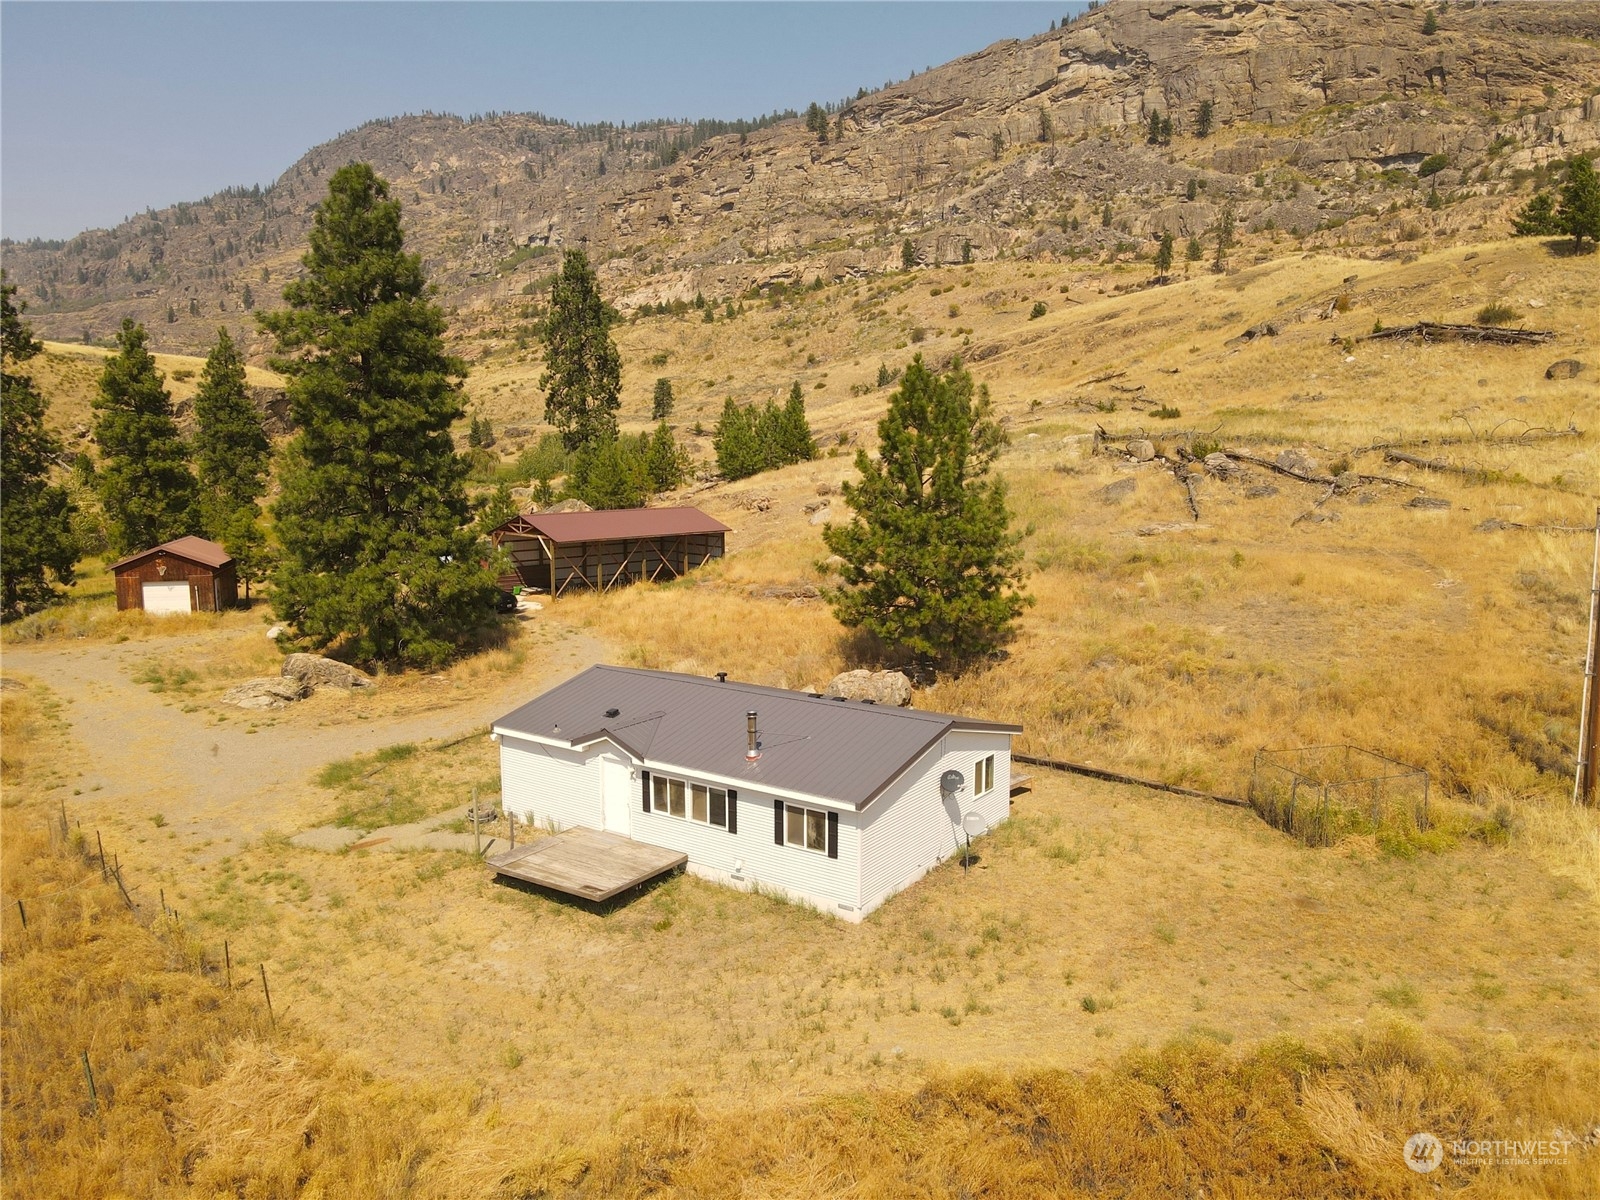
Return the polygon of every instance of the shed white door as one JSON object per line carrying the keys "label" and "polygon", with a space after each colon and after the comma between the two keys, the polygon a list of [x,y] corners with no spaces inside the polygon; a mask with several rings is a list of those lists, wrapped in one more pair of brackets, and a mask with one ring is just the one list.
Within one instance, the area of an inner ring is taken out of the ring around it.
{"label": "shed white door", "polygon": [[147,613],[156,614],[187,613],[191,611],[191,595],[188,581],[172,582],[146,582],[142,584],[142,594],[143,608]]}
{"label": "shed white door", "polygon": [[631,773],[627,762],[611,754],[602,755],[601,764],[603,827],[607,831],[630,835],[630,817],[635,796],[636,781],[629,777]]}

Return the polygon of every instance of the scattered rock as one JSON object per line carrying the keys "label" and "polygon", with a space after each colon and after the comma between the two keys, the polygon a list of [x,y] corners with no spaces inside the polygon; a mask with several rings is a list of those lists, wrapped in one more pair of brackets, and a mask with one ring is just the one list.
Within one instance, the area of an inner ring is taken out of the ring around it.
{"label": "scattered rock", "polygon": [[1153,443],[1147,439],[1134,439],[1128,443],[1126,448],[1128,455],[1137,461],[1144,462],[1153,460],[1155,456],[1155,449]]}
{"label": "scattered rock", "polygon": [[1182,532],[1208,528],[1210,526],[1189,522],[1179,523],[1160,523],[1141,526],[1135,530],[1135,534],[1140,537],[1149,537],[1167,533]]}
{"label": "scattered rock", "polygon": [[874,672],[863,669],[857,669],[840,674],[830,682],[824,692],[827,697],[843,697],[850,700],[870,700],[874,703],[902,707],[910,706],[912,697],[911,680],[899,671],[884,671]]}
{"label": "scattered rock", "polygon": [[836,490],[834,485],[827,481],[823,481],[816,486],[816,494],[824,497],[831,496]]}
{"label": "scattered rock", "polygon": [[749,592],[752,597],[760,599],[808,600],[818,598],[820,594],[816,586],[808,584],[793,584],[789,585],[771,585],[763,587],[752,587]]}
{"label": "scattered rock", "polygon": [[288,656],[283,663],[281,673],[284,678],[301,680],[307,687],[334,687],[348,690],[375,686],[376,682],[372,677],[349,665],[318,655],[306,653],[295,653]]}
{"label": "scattered rock", "polygon": [[0,678],[0,690],[12,691],[13,690],[22,690],[26,687],[21,681],[10,678]]}
{"label": "scattered rock", "polygon": [[1575,359],[1563,359],[1550,364],[1545,373],[1545,378],[1549,380],[1562,380],[1575,378],[1583,368],[1584,364]]}
{"label": "scattered rock", "polygon": [[1203,461],[1204,469],[1219,477],[1227,477],[1237,473],[1240,469],[1238,465],[1221,452],[1213,452],[1206,455]]}
{"label": "scattered rock", "polygon": [[846,560],[841,556],[836,554],[832,554],[822,561],[822,566],[830,572],[834,572],[846,565]]}
{"label": "scattered rock", "polygon": [[1417,510],[1445,510],[1451,508],[1451,502],[1445,498],[1419,495],[1408,501],[1404,507]]}
{"label": "scattered rock", "polygon": [[1322,475],[1322,465],[1299,449],[1286,449],[1279,454],[1275,460],[1277,466],[1298,475]]}
{"label": "scattered rock", "polygon": [[261,677],[246,681],[226,691],[221,698],[222,703],[246,709],[278,709],[305,698],[311,691],[310,685],[301,678],[287,677]]}
{"label": "scattered rock", "polygon": [[1333,485],[1336,492],[1343,494],[1357,489],[1360,485],[1360,476],[1352,470],[1348,470],[1335,476]]}
{"label": "scattered rock", "polygon": [[273,624],[266,632],[266,637],[271,640],[278,640],[285,632],[285,627],[281,624]]}
{"label": "scattered rock", "polygon": [[1097,490],[1096,494],[1102,502],[1109,505],[1121,503],[1136,492],[1137,483],[1133,477],[1125,477]]}
{"label": "scattered rock", "polygon": [[1313,509],[1301,514],[1293,523],[1306,523],[1311,524],[1336,523],[1342,520],[1341,514],[1335,511],[1327,511],[1319,509]]}
{"label": "scattered rock", "polygon": [[1260,499],[1275,496],[1279,493],[1279,489],[1273,484],[1261,484],[1246,489],[1245,496],[1250,499]]}
{"label": "scattered rock", "polygon": [[808,515],[813,513],[822,508],[827,507],[829,502],[825,500],[807,502],[803,507],[803,511]]}
{"label": "scattered rock", "polygon": [[741,502],[741,507],[757,512],[764,512],[769,511],[772,505],[771,498],[763,495],[745,497]]}
{"label": "scattered rock", "polygon": [[1513,523],[1506,522],[1498,518],[1490,517],[1474,527],[1476,532],[1496,532],[1514,529],[1519,527]]}
{"label": "scattered rock", "polygon": [[810,524],[814,526],[821,526],[833,518],[831,506],[824,505],[811,514],[810,519]]}
{"label": "scattered rock", "polygon": [[577,498],[569,498],[554,504],[541,511],[548,513],[588,512],[593,510],[588,504]]}

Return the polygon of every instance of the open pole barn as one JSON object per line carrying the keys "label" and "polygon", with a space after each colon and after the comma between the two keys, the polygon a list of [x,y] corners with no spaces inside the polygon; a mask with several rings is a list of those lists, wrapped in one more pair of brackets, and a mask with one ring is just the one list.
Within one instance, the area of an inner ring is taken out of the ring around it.
{"label": "open pole barn", "polygon": [[118,610],[141,609],[153,615],[176,613],[223,611],[238,605],[238,587],[235,561],[218,543],[188,535],[127,556],[112,565]]}
{"label": "open pole barn", "polygon": [[548,593],[553,600],[569,589],[607,591],[613,587],[646,580],[673,579],[724,555],[728,527],[692,507],[520,514],[491,532],[492,543],[509,551],[513,571],[499,579],[501,587]]}

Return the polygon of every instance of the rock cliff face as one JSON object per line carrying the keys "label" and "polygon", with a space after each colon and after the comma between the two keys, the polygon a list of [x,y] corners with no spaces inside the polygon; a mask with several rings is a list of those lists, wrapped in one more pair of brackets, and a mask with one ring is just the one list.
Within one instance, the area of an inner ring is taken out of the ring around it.
{"label": "rock cliff face", "polygon": [[[794,121],[697,142],[687,128],[581,129],[512,114],[472,120],[426,115],[373,122],[311,151],[266,190],[236,191],[137,217],[111,231],[90,231],[64,244],[8,244],[5,263],[45,337],[106,336],[125,314],[144,321],[161,349],[199,351],[224,322],[262,353],[249,308],[274,305],[297,268],[311,214],[333,169],[349,160],[369,160],[404,202],[409,237],[466,330],[525,306],[566,246],[586,245],[615,301],[627,307],[897,269],[906,238],[921,263],[1010,255],[1135,254],[1154,236],[1202,236],[1229,206],[1243,234],[1392,241],[1396,206],[1413,225],[1424,194],[1442,193],[1427,219],[1431,236],[1449,236],[1498,217],[1546,161],[1600,145],[1600,4],[1493,3],[1449,8],[1436,34],[1424,34],[1420,8],[1331,0],[1297,3],[1168,3],[1116,3],[1026,42],[1004,42],[856,100],[832,118],[826,143]],[[1171,142],[1149,145],[1145,133],[1152,112],[1172,121]],[[1419,181],[1418,165],[1442,154],[1446,166]],[[1200,137],[1199,109],[1209,101],[1214,130]]]}

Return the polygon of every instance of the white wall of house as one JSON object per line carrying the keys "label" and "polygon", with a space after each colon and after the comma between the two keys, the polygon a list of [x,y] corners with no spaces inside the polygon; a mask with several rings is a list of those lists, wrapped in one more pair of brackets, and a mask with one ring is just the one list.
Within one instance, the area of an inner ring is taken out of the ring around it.
{"label": "white wall of house", "polygon": [[[501,735],[502,807],[532,824],[614,829],[640,841],[687,854],[689,871],[703,878],[748,890],[769,889],[847,920],[857,921],[963,847],[962,817],[976,809],[990,829],[1009,816],[1010,738],[1001,734],[952,732],[931,748],[893,785],[860,812],[838,809],[838,857],[777,841],[774,796],[753,789],[737,788],[737,832],[645,809],[642,772],[635,766],[628,780],[627,828],[616,828],[616,806],[603,801],[603,762],[623,755],[604,740],[581,752]],[[976,762],[994,755],[994,785],[982,796],[973,795]],[[951,798],[941,793],[940,779],[949,769],[961,772],[964,786]],[[721,787],[690,772],[658,767],[651,773]],[[609,781],[615,790],[622,764],[615,763]]]}
{"label": "white wall of house", "polygon": [[581,826],[598,830],[604,828],[601,795],[601,755],[595,747],[586,752],[548,746],[502,734],[500,744],[502,787],[501,808],[534,825],[552,823],[559,828]]}
{"label": "white wall of house", "polygon": [[[950,732],[893,786],[866,806],[860,815],[861,911],[871,912],[888,898],[914,882],[966,845],[961,823],[966,812],[978,811],[990,829],[1008,817],[1010,786],[1010,737],[1002,734]],[[995,757],[993,787],[981,796],[974,796],[975,763],[991,754]],[[950,798],[942,794],[940,781],[946,770],[961,772],[963,787]]]}

